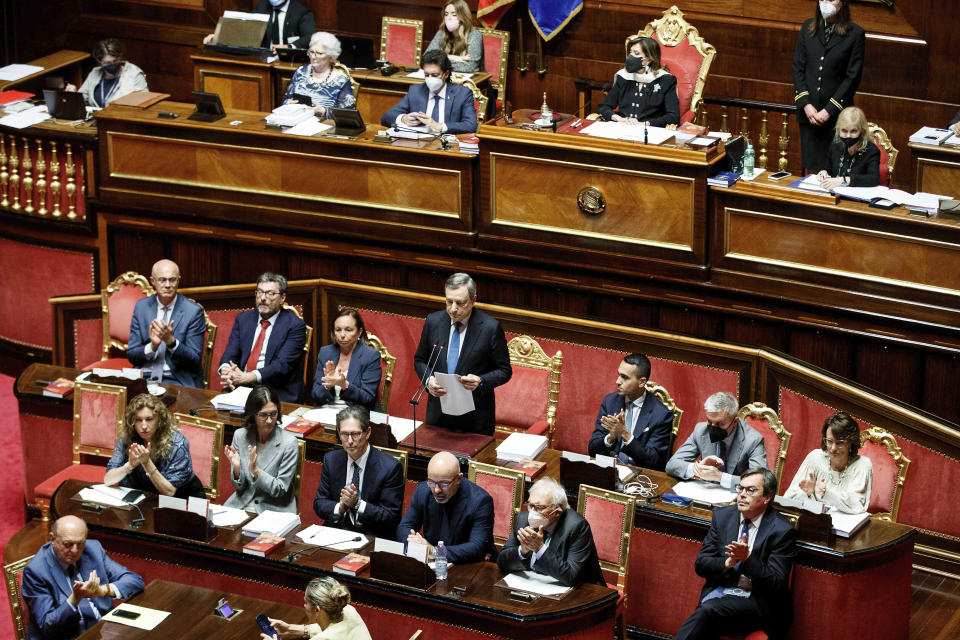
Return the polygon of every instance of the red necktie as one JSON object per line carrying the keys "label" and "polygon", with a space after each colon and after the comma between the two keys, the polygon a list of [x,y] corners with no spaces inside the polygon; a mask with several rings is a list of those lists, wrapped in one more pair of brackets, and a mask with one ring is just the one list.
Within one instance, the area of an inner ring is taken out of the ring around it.
{"label": "red necktie", "polygon": [[246,372],[254,371],[257,367],[260,355],[264,347],[264,338],[270,322],[266,320],[261,320],[261,331],[248,357],[245,369]]}

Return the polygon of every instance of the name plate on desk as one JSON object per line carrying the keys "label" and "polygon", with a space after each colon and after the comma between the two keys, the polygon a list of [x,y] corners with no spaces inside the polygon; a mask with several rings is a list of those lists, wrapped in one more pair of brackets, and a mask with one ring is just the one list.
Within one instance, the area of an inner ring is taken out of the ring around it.
{"label": "name plate on desk", "polygon": [[167,508],[154,508],[153,512],[154,524],[154,531],[161,534],[179,537],[202,542],[210,542],[217,534],[217,529],[209,524],[206,518],[195,513]]}
{"label": "name plate on desk", "polygon": [[379,551],[375,551],[370,553],[370,576],[375,579],[400,584],[419,589],[426,590],[436,582],[435,572],[426,564],[410,557],[394,553]]}

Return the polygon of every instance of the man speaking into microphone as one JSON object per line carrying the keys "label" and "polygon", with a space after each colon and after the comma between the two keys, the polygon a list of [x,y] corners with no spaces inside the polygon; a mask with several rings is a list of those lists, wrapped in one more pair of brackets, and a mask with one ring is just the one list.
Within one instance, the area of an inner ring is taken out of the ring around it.
{"label": "man speaking into microphone", "polygon": [[[422,380],[426,379],[426,387],[429,394],[425,423],[455,430],[494,435],[495,399],[494,388],[510,380],[512,373],[505,335],[497,320],[475,307],[477,290],[475,281],[466,273],[455,273],[448,278],[445,284],[446,310],[432,313],[426,318],[414,360],[417,375]],[[461,415],[450,415],[442,413],[440,399],[448,390],[438,382],[433,373],[448,373],[456,375],[459,384],[472,393],[475,409]]]}

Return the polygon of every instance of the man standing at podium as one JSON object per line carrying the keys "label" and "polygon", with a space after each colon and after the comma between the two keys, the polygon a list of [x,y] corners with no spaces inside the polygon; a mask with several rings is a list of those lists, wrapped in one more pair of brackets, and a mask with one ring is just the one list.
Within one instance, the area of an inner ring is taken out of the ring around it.
{"label": "man standing at podium", "polygon": [[[426,319],[414,358],[416,372],[421,381],[425,379],[429,396],[425,420],[427,424],[463,431],[492,435],[494,431],[495,409],[494,388],[510,380],[512,371],[505,335],[497,320],[474,307],[477,295],[476,284],[467,273],[455,273],[448,278],[445,284],[446,310],[432,313]],[[449,391],[435,378],[434,373],[451,373],[457,375],[459,384],[472,393],[475,409],[462,415],[449,415],[442,412],[440,398]]]}

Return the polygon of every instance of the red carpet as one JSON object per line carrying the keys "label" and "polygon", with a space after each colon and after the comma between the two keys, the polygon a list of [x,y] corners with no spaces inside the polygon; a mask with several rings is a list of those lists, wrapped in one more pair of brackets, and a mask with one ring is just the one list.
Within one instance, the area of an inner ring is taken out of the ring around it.
{"label": "red carpet", "polygon": [[[4,470],[3,490],[0,494],[0,553],[2,548],[15,532],[22,528],[25,522],[25,514],[21,446],[18,413],[18,405],[13,393],[14,378],[0,374],[0,469]],[[13,626],[5,587],[3,588],[0,606],[0,638],[14,638]]]}

